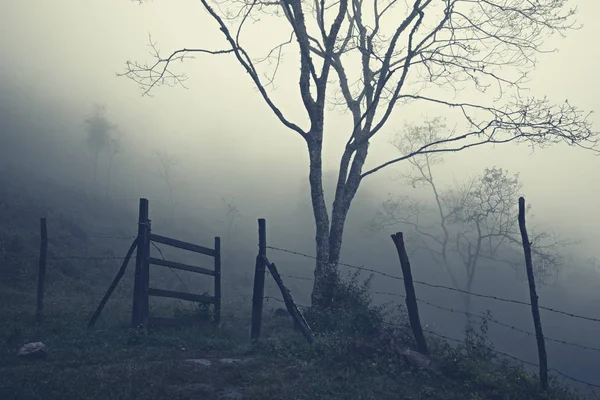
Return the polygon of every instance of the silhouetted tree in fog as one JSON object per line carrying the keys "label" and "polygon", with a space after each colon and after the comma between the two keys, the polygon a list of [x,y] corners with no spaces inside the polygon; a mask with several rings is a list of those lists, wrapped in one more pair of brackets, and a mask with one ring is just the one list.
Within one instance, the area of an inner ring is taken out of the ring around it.
{"label": "silhouetted tree in fog", "polygon": [[[419,0],[401,1],[323,0],[317,1],[199,0],[225,40],[222,44],[206,43],[206,47],[178,49],[163,57],[152,41],[155,59],[152,63],[127,62],[124,75],[138,83],[146,94],[159,85],[183,84],[185,76],[174,70],[174,61],[183,61],[197,54],[230,55],[235,58],[258,90],[258,94],[282,124],[305,140],[309,161],[308,175],[316,232],[316,263],[312,302],[318,308],[328,308],[338,276],[337,270],[345,224],[352,202],[363,179],[388,166],[420,154],[455,151],[491,143],[525,142],[533,146],[544,146],[558,142],[589,148],[595,146],[598,136],[591,129],[587,114],[566,102],[557,106],[544,99],[518,97],[527,74],[535,67],[536,55],[543,51],[543,39],[550,34],[562,34],[573,27],[574,10],[567,8],[567,0],[539,0],[534,2],[510,0]],[[421,103],[436,107],[446,107],[462,119],[462,125],[451,135],[375,166],[365,167],[371,139],[385,128],[391,113],[412,103]],[[322,151],[326,133],[333,134],[324,116],[332,110],[328,105],[349,111],[353,129],[348,129],[340,161],[333,205],[329,209],[324,198],[322,175]],[[282,79],[281,83],[297,82],[297,92],[306,118],[295,122],[277,105],[268,88],[276,81],[281,60],[290,46],[294,49],[299,75],[299,80]],[[441,87],[455,92],[469,87],[483,92],[496,91],[483,100],[471,103]],[[251,25],[256,36],[248,38],[245,34]],[[263,47],[262,55],[250,54],[250,48],[258,52]],[[202,42],[203,38],[190,38],[190,42]]]}
{"label": "silhouetted tree in fog", "polygon": [[87,143],[92,153],[94,166],[93,167],[93,183],[96,184],[97,180],[97,173],[99,154],[109,149],[112,143],[111,132],[117,128],[117,126],[109,121],[106,116],[106,106],[104,105],[95,104],[92,113],[85,121],[87,125]]}
{"label": "silhouetted tree in fog", "polygon": [[173,189],[171,179],[171,172],[173,167],[178,164],[179,160],[177,157],[169,153],[165,149],[155,151],[155,153],[159,159],[162,174],[166,184],[168,188],[169,200],[171,207],[171,219],[175,218],[174,217],[174,213],[175,207],[173,196]]}
{"label": "silhouetted tree in fog", "polygon": [[121,144],[117,138],[109,138],[108,148],[110,152],[108,167],[107,172],[107,178],[106,185],[105,196],[108,197],[110,183],[113,166],[114,157],[121,152]]}
{"label": "silhouetted tree in fog", "polygon": [[[441,153],[431,153],[416,156],[408,160],[411,167],[408,172],[400,173],[400,179],[413,188],[424,187],[432,198],[431,203],[406,195],[390,198],[382,204],[370,227],[376,230],[399,225],[412,230],[417,238],[415,248],[425,253],[438,265],[446,271],[454,287],[471,292],[476,274],[482,264],[509,266],[520,272],[524,270],[521,252],[521,240],[518,222],[518,199],[522,194],[518,174],[512,175],[500,168],[487,168],[479,175],[443,188],[436,178],[435,166],[444,163]],[[440,117],[425,121],[422,125],[407,125],[403,131],[395,136],[392,142],[402,155],[410,153],[424,144],[442,140],[446,125]],[[558,251],[560,247],[567,244],[544,232],[531,231],[531,238],[537,278],[543,281],[559,267],[561,260]],[[471,297],[464,295],[466,312],[471,312]],[[463,272],[457,277],[457,268]]]}

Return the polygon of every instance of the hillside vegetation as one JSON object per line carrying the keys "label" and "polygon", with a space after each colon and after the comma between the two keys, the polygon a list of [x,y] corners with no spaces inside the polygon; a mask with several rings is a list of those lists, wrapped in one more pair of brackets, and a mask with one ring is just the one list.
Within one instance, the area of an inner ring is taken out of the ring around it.
{"label": "hillside vegetation", "polygon": [[[249,335],[251,285],[224,281],[236,277],[224,276],[223,322],[217,328],[207,321],[206,309],[175,301],[152,304],[152,311],[163,316],[183,314],[197,318],[196,326],[184,328],[133,330],[129,328],[132,287],[132,267],[120,283],[94,329],[86,329],[88,320],[111,281],[131,240],[136,219],[135,210],[127,210],[101,197],[95,197],[57,183],[17,174],[15,170],[4,170],[0,181],[0,399],[290,399],[458,399],[483,400],[578,399],[577,394],[553,381],[548,393],[539,393],[536,378],[519,366],[495,358],[491,345],[486,339],[486,323],[466,332],[465,342],[456,347],[433,336],[428,337],[432,355],[428,367],[421,367],[402,352],[413,345],[402,310],[371,305],[368,282],[362,283],[357,276],[347,276],[335,295],[334,309],[327,315],[306,312],[306,317],[318,336],[312,345],[307,344],[287,317],[276,317],[266,309],[262,338],[259,344],[250,344]],[[45,319],[39,327],[34,322],[39,221],[42,216],[48,218],[49,238]],[[202,293],[211,287],[165,270],[155,276],[161,285],[186,286],[190,291]],[[23,360],[16,355],[23,344],[42,341],[49,349],[48,357],[41,360]]]}

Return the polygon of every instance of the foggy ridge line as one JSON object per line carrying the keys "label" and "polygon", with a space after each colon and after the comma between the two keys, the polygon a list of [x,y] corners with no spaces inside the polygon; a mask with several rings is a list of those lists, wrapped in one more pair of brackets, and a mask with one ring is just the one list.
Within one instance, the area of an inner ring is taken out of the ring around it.
{"label": "foggy ridge line", "polygon": [[[481,315],[446,307],[429,302],[429,301],[416,298],[417,301],[438,309],[450,312],[478,318],[483,320],[485,317]],[[545,336],[544,339],[552,342],[592,351],[600,352],[600,348],[588,346],[577,343]],[[498,325],[530,336],[535,337],[535,333],[525,330],[493,318],[489,318],[489,321]],[[386,295],[405,298],[405,295],[398,293],[375,291],[370,291],[370,293],[382,295]],[[312,281],[314,279],[308,278],[281,274],[282,277]],[[279,299],[273,299],[279,301],[284,301]]]}
{"label": "foggy ridge line", "polygon": [[[527,302],[490,295],[485,295],[442,285],[433,284],[417,280],[413,280],[413,282],[424,286],[452,291],[470,295],[477,297],[484,298],[515,304],[522,305],[530,307],[531,305]],[[575,318],[596,322],[600,322],[600,319],[592,317],[586,316],[539,305],[539,308],[548,311],[564,315]],[[389,274],[372,269],[339,262],[337,265],[345,266],[347,267],[369,272],[402,281],[405,280],[401,277]],[[317,257],[312,256],[298,252],[281,248],[270,246],[266,246],[267,248],[316,260],[318,260]]]}

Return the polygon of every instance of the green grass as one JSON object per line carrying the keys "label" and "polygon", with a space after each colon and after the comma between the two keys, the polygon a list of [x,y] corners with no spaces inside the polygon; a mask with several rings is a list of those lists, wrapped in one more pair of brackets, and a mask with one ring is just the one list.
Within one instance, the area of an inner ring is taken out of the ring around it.
{"label": "green grass", "polygon": [[[359,321],[358,314],[366,315],[359,301],[353,301],[354,309],[345,314],[338,312],[320,319],[327,321],[327,327],[313,345],[308,345],[299,333],[293,331],[291,321],[266,318],[261,343],[252,346],[248,337],[249,315],[238,311],[249,308],[247,304],[228,304],[220,328],[207,323],[191,327],[152,329],[145,334],[129,329],[129,302],[125,296],[116,297],[95,328],[90,330],[85,327],[99,294],[82,301],[83,295],[53,289],[47,300],[46,318],[41,326],[33,324],[34,297],[20,289],[1,287],[0,330],[0,399],[7,399],[218,399],[226,393],[239,390],[245,399],[444,399],[496,400],[505,399],[576,399],[568,391],[555,385],[548,394],[539,394],[536,380],[520,368],[507,364],[491,362],[488,345],[480,333],[473,332],[468,348],[456,348],[439,341],[430,341],[440,371],[434,372],[418,369],[384,347],[385,335],[371,341],[359,333],[351,335],[336,328],[352,329],[352,321]],[[21,360],[16,354],[21,345],[31,341],[42,341],[49,347],[49,356],[44,360]],[[216,362],[208,367],[184,361],[196,358],[215,360],[225,357],[251,359],[249,363],[229,365]],[[186,314],[195,311],[178,305],[174,307],[160,306],[153,311],[165,316]],[[379,310],[366,311],[373,319]],[[314,315],[310,317],[314,327],[318,324]],[[349,296],[353,291],[347,291],[342,295]],[[346,321],[341,326],[336,319]]]}
{"label": "green grass", "polygon": [[[39,214],[49,216],[52,241],[48,256],[59,257],[69,255],[122,256],[115,244],[97,243],[84,237],[101,218],[86,220],[73,210],[86,204],[89,199],[71,196],[67,211],[40,207],[38,197],[8,183],[18,181],[10,180],[0,184],[0,308],[0,400],[139,399],[206,399],[235,398],[235,394],[243,393],[243,399],[323,400],[328,399],[366,400],[451,399],[482,400],[573,400],[579,398],[554,382],[547,393],[540,394],[536,378],[517,366],[494,359],[485,336],[485,328],[468,332],[465,346],[453,347],[442,341],[430,338],[429,346],[438,369],[433,371],[418,369],[391,348],[392,341],[411,344],[411,336],[402,317],[396,317],[402,327],[391,331],[385,322],[390,316],[385,309],[370,305],[368,282],[361,284],[355,275],[337,288],[334,309],[327,314],[306,312],[307,320],[319,334],[313,345],[308,345],[289,320],[268,318],[266,311],[261,342],[252,345],[249,340],[250,310],[249,287],[242,293],[231,289],[232,277],[224,287],[221,327],[204,322],[188,328],[152,329],[144,333],[129,329],[132,285],[131,268],[120,283],[94,329],[85,328],[89,319],[119,266],[116,261],[90,262],[75,260],[55,260],[48,265],[45,318],[41,327],[34,324],[36,277],[36,260],[24,257],[38,252],[36,235]],[[206,317],[206,310],[194,308],[181,302],[157,301],[152,300],[152,314],[159,316],[183,316]],[[45,360],[23,360],[16,356],[22,344],[41,340],[50,350]],[[152,277],[164,288],[168,283],[176,289],[180,283],[169,270]],[[220,358],[251,359],[248,363],[231,365],[219,363]],[[198,358],[214,360],[210,367],[184,361]],[[114,210],[107,206],[99,215],[110,215]],[[197,291],[202,292],[201,286],[186,279]],[[61,205],[60,196],[53,203]],[[123,220],[115,219],[115,227]]]}

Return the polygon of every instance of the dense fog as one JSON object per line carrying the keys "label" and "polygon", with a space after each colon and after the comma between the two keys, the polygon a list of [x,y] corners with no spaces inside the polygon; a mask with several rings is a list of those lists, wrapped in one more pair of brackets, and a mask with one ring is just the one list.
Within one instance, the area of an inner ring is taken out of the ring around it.
{"label": "dense fog", "polygon": [[[108,215],[97,231],[134,233],[138,199],[149,198],[153,231],[200,243],[209,243],[215,235],[224,239],[224,284],[250,297],[257,242],[257,218],[266,218],[269,245],[313,256],[315,231],[308,185],[308,156],[302,139],[279,124],[232,57],[199,56],[178,66],[188,74],[187,89],[162,87],[146,98],[130,79],[115,76],[129,59],[146,60],[149,31],[165,53],[180,46],[221,44],[219,33],[196,4],[178,5],[157,1],[141,7],[124,0],[80,2],[68,0],[59,9],[50,2],[27,0],[0,4],[0,47],[3,55],[0,72],[0,168],[37,196],[41,205],[46,201],[36,182],[51,180],[68,195],[70,189],[113,205],[116,212],[130,217],[116,228]],[[520,175],[523,195],[533,209],[527,225],[577,243],[560,250],[565,261],[557,272],[537,288],[541,305],[599,319],[600,284],[599,243],[600,159],[588,151],[559,144],[542,150],[509,144],[479,148],[446,155],[444,164],[433,171],[441,186],[446,188],[495,166]],[[416,233],[407,226],[391,226],[375,232],[368,228],[384,201],[391,196],[409,195],[433,205],[430,191],[409,186],[394,177],[410,169],[404,161],[364,180],[352,205],[344,236],[341,262],[399,276],[399,259],[389,234],[402,230],[407,240],[415,280],[450,286],[449,277],[422,253],[409,249]],[[529,85],[533,93],[559,103],[566,99],[587,110],[600,110],[600,82],[596,76],[600,53],[590,38],[600,35],[594,16],[600,11],[596,3],[579,1],[581,30],[573,32],[565,39],[553,38],[549,42],[561,52],[543,55]],[[529,302],[525,272],[483,260],[479,265],[472,292]],[[550,367],[600,385],[600,352],[547,342]],[[547,336],[600,349],[600,324],[542,310],[543,333]],[[372,167],[398,154],[389,138],[408,124],[438,115],[439,110],[413,107],[394,116],[372,145],[368,165]],[[285,274],[309,279],[286,281],[299,304],[310,304],[314,260],[269,249],[268,256]],[[97,104],[106,105],[106,118],[118,127],[113,134],[119,145],[118,153],[100,152],[94,182],[94,155],[86,139],[86,121]],[[331,204],[340,153],[347,136],[348,118],[342,113],[332,113],[324,153],[326,201]],[[489,335],[499,350],[536,363],[535,338],[491,322]],[[491,310],[493,318],[532,333],[531,311],[526,307],[473,297],[473,313]],[[449,336],[461,339],[465,316],[419,304],[423,324]],[[463,297],[453,292],[416,285],[418,298],[459,311],[463,308]],[[375,274],[372,291],[404,294],[403,282]],[[284,85],[273,92],[285,110],[295,117],[296,92]],[[296,84],[294,62],[289,62],[281,72]],[[404,301],[391,295],[374,294],[375,302]],[[341,266],[343,275],[354,270]]]}

